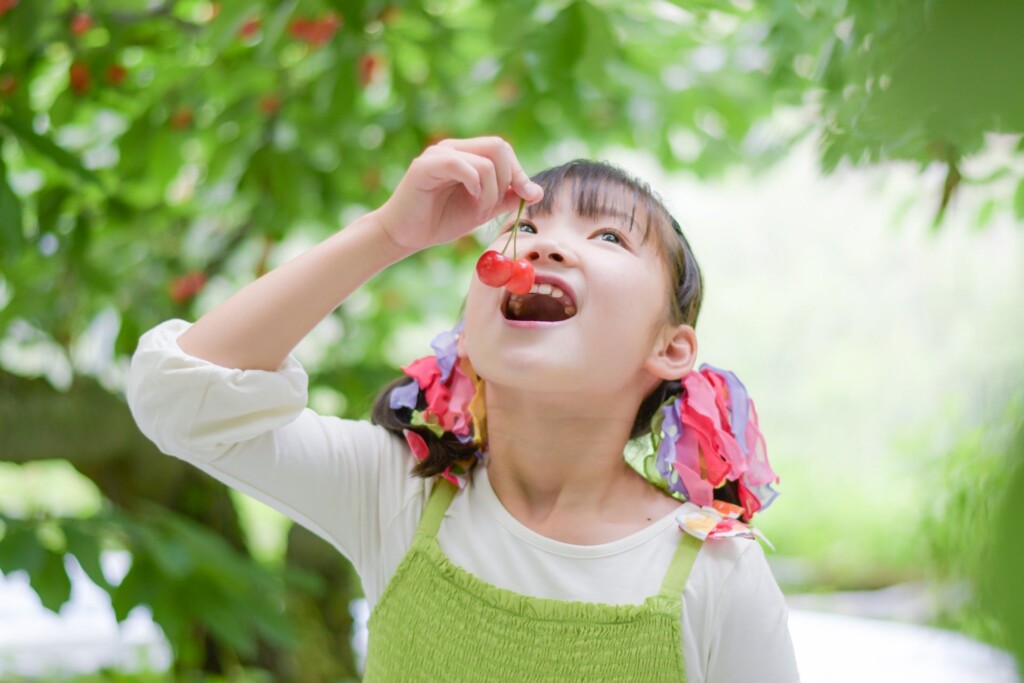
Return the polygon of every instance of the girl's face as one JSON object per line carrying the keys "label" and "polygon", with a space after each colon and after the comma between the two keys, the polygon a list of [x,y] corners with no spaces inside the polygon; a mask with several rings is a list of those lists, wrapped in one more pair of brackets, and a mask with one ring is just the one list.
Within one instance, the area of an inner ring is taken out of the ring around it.
{"label": "girl's face", "polygon": [[[630,205],[621,210],[611,208],[594,219],[576,214],[564,193],[554,202],[550,213],[534,215],[527,210],[516,235],[518,256],[532,261],[537,279],[530,295],[514,296],[505,289],[486,286],[474,276],[466,299],[464,349],[478,374],[491,384],[530,391],[615,393],[627,388],[649,390],[659,381],[645,366],[670,323],[668,316],[670,291],[666,267],[654,235],[645,241],[641,215],[631,226]],[[499,251],[507,238],[514,217],[510,217],[490,247]]]}

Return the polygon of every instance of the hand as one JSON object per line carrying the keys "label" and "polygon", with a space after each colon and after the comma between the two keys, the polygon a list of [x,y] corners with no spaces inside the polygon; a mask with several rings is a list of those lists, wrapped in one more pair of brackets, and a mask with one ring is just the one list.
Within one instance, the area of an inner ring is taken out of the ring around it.
{"label": "hand", "polygon": [[517,208],[521,197],[528,205],[541,201],[543,189],[531,181],[520,165],[510,145],[497,136],[461,140],[445,140],[428,148],[413,161],[389,200],[375,212],[380,225],[394,245],[401,250],[410,252],[453,240],[496,217]]}

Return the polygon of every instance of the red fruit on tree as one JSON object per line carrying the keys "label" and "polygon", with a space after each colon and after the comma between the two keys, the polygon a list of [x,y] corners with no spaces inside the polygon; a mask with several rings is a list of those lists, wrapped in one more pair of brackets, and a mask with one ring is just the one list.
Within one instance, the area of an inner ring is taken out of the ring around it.
{"label": "red fruit on tree", "polygon": [[506,78],[498,81],[495,85],[495,91],[497,98],[506,103],[516,100],[519,95],[519,86],[515,81]]}
{"label": "red fruit on tree", "polygon": [[86,94],[91,90],[92,84],[92,76],[89,68],[87,64],[83,62],[73,62],[69,69],[69,77],[71,89],[78,95],[82,95]]}
{"label": "red fruit on tree", "polygon": [[393,5],[387,5],[379,14],[377,19],[385,25],[390,25],[394,23],[399,19],[401,12],[399,8]]}
{"label": "red fruit on tree", "polygon": [[260,17],[255,17],[249,19],[243,23],[238,32],[239,37],[249,40],[255,37],[260,32],[262,21]]}
{"label": "red fruit on tree", "polygon": [[73,35],[80,37],[85,34],[92,28],[93,22],[90,15],[86,13],[77,13],[72,18],[70,24],[70,29]]}
{"label": "red fruit on tree", "polygon": [[0,98],[5,98],[10,97],[18,90],[18,81],[12,74],[2,74],[0,77]]}
{"label": "red fruit on tree", "polygon": [[260,109],[263,114],[267,116],[274,116],[280,109],[282,102],[280,97],[274,93],[270,93],[261,98],[260,103]]}
{"label": "red fruit on tree", "polygon": [[535,272],[532,263],[524,259],[517,259],[511,262],[512,273],[506,287],[511,293],[523,295],[529,292],[535,280]]}
{"label": "red fruit on tree", "polygon": [[381,59],[375,55],[369,54],[365,54],[359,57],[358,67],[359,81],[364,88],[374,81],[381,65]]}
{"label": "red fruit on tree", "polygon": [[192,124],[194,116],[192,109],[187,106],[180,106],[172,114],[170,118],[170,123],[171,127],[177,130],[181,130],[187,128]]}
{"label": "red fruit on tree", "polygon": [[342,23],[340,16],[332,12],[319,19],[314,19],[299,17],[292,20],[289,24],[288,30],[291,36],[304,42],[313,47],[318,47],[330,41]]}
{"label": "red fruit on tree", "polygon": [[428,133],[425,140],[424,147],[430,147],[452,136],[447,131],[439,130]]}
{"label": "red fruit on tree", "polygon": [[339,29],[342,25],[342,20],[340,16],[334,12],[329,12],[320,20],[320,24],[324,29],[328,29],[331,31],[331,35]]}
{"label": "red fruit on tree", "polygon": [[114,63],[109,66],[106,72],[106,76],[108,83],[114,86],[118,86],[123,83],[127,75],[127,71],[125,67],[118,63]]}
{"label": "red fruit on tree", "polygon": [[513,268],[513,261],[507,257],[493,250],[483,252],[476,265],[476,272],[480,280],[486,285],[493,287],[500,287],[509,282]]}
{"label": "red fruit on tree", "polygon": [[12,9],[18,4],[18,0],[0,0],[0,16],[2,16]]}
{"label": "red fruit on tree", "polygon": [[312,27],[312,21],[306,18],[299,17],[291,20],[289,23],[288,28],[289,35],[297,39],[306,40]]}
{"label": "red fruit on tree", "polygon": [[374,191],[380,188],[381,184],[381,173],[379,168],[371,167],[364,171],[362,178],[362,186],[367,191]]}
{"label": "red fruit on tree", "polygon": [[186,303],[199,294],[205,286],[207,278],[205,273],[201,271],[191,271],[172,280],[169,287],[169,297],[176,303],[181,304]]}

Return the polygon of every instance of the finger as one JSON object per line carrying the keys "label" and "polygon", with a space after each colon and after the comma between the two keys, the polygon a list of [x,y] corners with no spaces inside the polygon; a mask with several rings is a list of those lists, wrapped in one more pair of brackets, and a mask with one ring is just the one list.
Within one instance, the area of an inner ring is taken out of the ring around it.
{"label": "finger", "polygon": [[450,139],[438,143],[452,148],[466,151],[490,158],[495,162],[498,173],[499,186],[504,194],[504,190],[511,186],[517,194],[531,204],[538,202],[543,198],[543,189],[531,180],[519,162],[511,145],[500,137],[493,136],[460,140]]}
{"label": "finger", "polygon": [[427,186],[421,186],[420,189],[430,191],[453,184],[462,184],[470,195],[479,198],[483,191],[483,180],[476,164],[471,162],[472,155],[467,155],[451,150],[439,150],[435,152],[422,155],[419,160],[424,164],[425,178]]}
{"label": "finger", "polygon": [[511,188],[519,197],[526,200],[528,205],[536,204],[542,200],[544,196],[544,190],[540,185],[532,181],[529,176],[516,161],[515,169],[513,173]]}
{"label": "finger", "polygon": [[492,136],[467,139],[448,139],[440,142],[439,146],[472,154],[489,159],[494,166],[498,186],[503,194],[505,189],[510,186],[512,175],[512,163],[515,157],[510,145],[501,138]]}
{"label": "finger", "polygon": [[491,214],[503,195],[494,162],[488,157],[464,152],[458,152],[475,168],[480,180],[481,191],[478,197],[478,207],[481,213]]}

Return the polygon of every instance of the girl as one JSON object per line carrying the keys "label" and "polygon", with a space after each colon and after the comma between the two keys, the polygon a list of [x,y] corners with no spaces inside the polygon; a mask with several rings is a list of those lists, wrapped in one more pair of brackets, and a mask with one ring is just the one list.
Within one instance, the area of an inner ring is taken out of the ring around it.
{"label": "girl", "polygon": [[[415,159],[388,202],[309,251],[252,283],[193,324],[170,320],[143,336],[133,361],[128,401],[141,428],[160,447],[281,511],[335,545],[357,567],[372,611],[365,681],[796,681],[797,675],[782,596],[745,521],[775,495],[751,403],[735,376],[709,368],[694,371],[702,280],[696,262],[677,225],[646,185],[605,164],[578,161],[528,178],[507,142],[497,138],[442,141]],[[501,215],[536,279],[530,292],[519,294],[472,279],[461,326],[434,341],[435,354],[415,362],[377,399],[374,424],[318,416],[305,407],[307,377],[290,352],[312,328],[377,271],[421,249],[454,239]],[[521,200],[527,207],[523,221],[510,219]]]}

